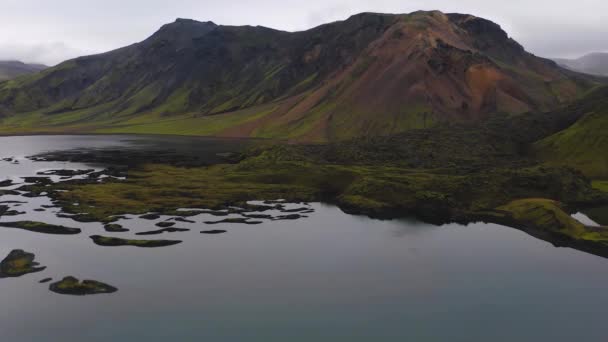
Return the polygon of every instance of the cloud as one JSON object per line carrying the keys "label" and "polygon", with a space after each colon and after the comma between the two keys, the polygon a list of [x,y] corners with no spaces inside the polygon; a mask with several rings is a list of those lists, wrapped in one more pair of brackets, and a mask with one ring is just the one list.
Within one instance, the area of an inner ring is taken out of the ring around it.
{"label": "cloud", "polygon": [[437,9],[446,12],[457,12],[474,14],[497,22],[512,36],[532,52],[544,56],[555,57],[581,55],[588,52],[608,49],[608,27],[600,13],[608,12],[608,2],[604,0],[481,0],[311,0],[304,1],[264,0],[253,1],[239,0],[214,1],[209,0],[89,0],[84,6],[82,0],[0,0],[1,5],[0,18],[0,59],[23,59],[30,62],[43,62],[50,65],[79,55],[107,51],[143,40],[164,24],[181,17],[204,21],[211,20],[219,24],[232,25],[260,25],[289,31],[306,29],[329,22],[345,19],[351,15],[364,11],[399,13],[407,13],[412,11]]}
{"label": "cloud", "polygon": [[77,57],[86,53],[85,51],[71,47],[64,43],[60,42],[45,43],[23,44],[18,44],[6,42],[4,43],[0,43],[0,60],[17,60],[29,63],[37,63],[50,65],[54,65],[71,58]]}

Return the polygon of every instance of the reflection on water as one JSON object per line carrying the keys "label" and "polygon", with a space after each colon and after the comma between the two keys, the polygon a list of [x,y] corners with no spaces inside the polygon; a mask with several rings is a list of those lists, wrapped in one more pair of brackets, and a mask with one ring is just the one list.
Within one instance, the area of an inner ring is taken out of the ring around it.
{"label": "reflection on water", "polygon": [[[608,264],[605,259],[569,249],[559,249],[514,229],[487,224],[433,226],[410,220],[380,221],[345,214],[333,206],[314,203],[308,218],[292,221],[268,221],[256,226],[229,223],[210,226],[202,222],[218,220],[208,213],[189,218],[196,223],[178,222],[174,227],[192,229],[185,232],[163,234],[160,238],[184,240],[183,244],[162,248],[102,247],[92,244],[89,235],[107,235],[137,239],[137,233],[159,229],[154,225],[170,217],[144,220],[129,216],[117,222],[131,231],[123,233],[107,233],[100,223],[79,223],[55,216],[58,209],[35,210],[52,204],[46,197],[28,199],[19,207],[26,215],[0,219],[5,222],[25,219],[82,228],[84,233],[73,236],[57,236],[0,228],[0,256],[5,256],[14,248],[34,252],[46,271],[13,279],[0,279],[0,330],[5,341],[68,341],[82,339],[88,341],[198,341],[206,339],[212,341],[496,341],[605,341],[604,319],[608,305],[608,294],[604,289],[608,279]],[[126,137],[62,137],[2,138],[0,157],[21,157],[49,149],[117,145]],[[42,278],[53,277],[55,281],[68,275],[103,281],[120,289],[116,294],[85,297],[63,296],[50,292],[47,284],[38,284]],[[65,167],[50,163],[32,163],[21,159],[20,164],[0,163],[1,176],[17,177],[39,170]],[[227,230],[227,234],[205,235],[199,231],[217,229]],[[0,201],[24,199],[17,196],[3,196]],[[92,166],[69,164],[70,168],[88,168]]]}

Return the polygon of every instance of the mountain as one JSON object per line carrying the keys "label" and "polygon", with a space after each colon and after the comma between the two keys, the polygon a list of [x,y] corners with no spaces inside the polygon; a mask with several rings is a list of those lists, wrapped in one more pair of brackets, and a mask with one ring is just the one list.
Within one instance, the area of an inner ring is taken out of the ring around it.
{"label": "mountain", "polygon": [[576,59],[554,59],[558,64],[575,71],[591,74],[604,76],[608,76],[608,53],[592,53]]}
{"label": "mountain", "polygon": [[108,53],[74,59],[35,75],[0,84],[0,132],[92,132],[159,133],[296,139],[303,141],[327,141],[354,137],[393,134],[416,128],[432,127],[448,123],[478,122],[494,114],[516,114],[554,109],[575,99],[596,83],[591,79],[560,68],[555,62],[537,57],[527,52],[495,23],[474,16],[433,11],[398,15],[366,13],[304,31],[291,33],[258,26],[221,26],[214,23],[181,19],[166,25],[146,40]]}
{"label": "mountain", "polygon": [[580,117],[574,124],[536,143],[536,152],[545,160],[552,164],[569,166],[580,170],[590,178],[608,180],[608,87],[602,87],[592,92],[583,99],[565,109],[570,113]]}
{"label": "mountain", "polygon": [[12,79],[19,76],[38,72],[48,67],[43,65],[37,64],[27,64],[17,61],[0,61],[0,81]]}

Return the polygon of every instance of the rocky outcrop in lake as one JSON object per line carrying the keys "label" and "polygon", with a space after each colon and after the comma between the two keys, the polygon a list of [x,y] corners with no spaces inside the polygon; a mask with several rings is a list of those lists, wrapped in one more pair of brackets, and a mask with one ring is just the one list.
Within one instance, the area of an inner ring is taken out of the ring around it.
{"label": "rocky outcrop in lake", "polygon": [[79,281],[76,277],[69,276],[62,279],[61,281],[53,283],[49,286],[50,291],[60,294],[67,295],[72,295],[79,296],[101,294],[107,294],[117,292],[118,289],[110,285],[94,280],[87,280]]}
{"label": "rocky outcrop in lake", "polygon": [[36,256],[32,253],[17,249],[10,252],[10,253],[0,264],[0,278],[19,277],[26,274],[40,272],[46,269],[46,267],[40,266],[38,262],[34,262]]}

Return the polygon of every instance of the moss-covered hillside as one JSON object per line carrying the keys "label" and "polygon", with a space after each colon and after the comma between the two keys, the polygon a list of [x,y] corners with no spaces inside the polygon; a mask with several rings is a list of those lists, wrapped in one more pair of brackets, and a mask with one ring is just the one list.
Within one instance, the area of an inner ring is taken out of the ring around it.
{"label": "moss-covered hillside", "polygon": [[536,143],[535,148],[540,157],[544,160],[554,165],[566,165],[581,170],[589,177],[600,180],[608,180],[608,86],[596,90],[581,100],[580,105],[583,115],[578,121],[569,127]]}

